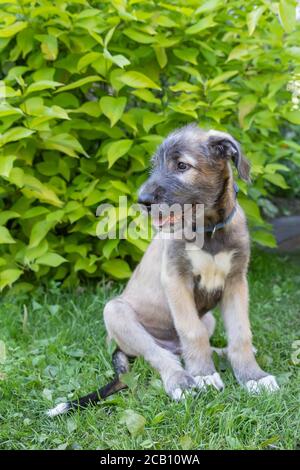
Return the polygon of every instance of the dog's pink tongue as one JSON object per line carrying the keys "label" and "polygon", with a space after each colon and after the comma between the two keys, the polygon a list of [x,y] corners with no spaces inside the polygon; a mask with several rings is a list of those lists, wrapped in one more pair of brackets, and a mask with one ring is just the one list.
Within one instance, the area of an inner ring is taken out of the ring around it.
{"label": "dog's pink tongue", "polygon": [[152,217],[152,221],[154,226],[158,227],[162,227],[163,226],[170,220],[170,215],[163,217],[161,213],[160,215],[156,217]]}

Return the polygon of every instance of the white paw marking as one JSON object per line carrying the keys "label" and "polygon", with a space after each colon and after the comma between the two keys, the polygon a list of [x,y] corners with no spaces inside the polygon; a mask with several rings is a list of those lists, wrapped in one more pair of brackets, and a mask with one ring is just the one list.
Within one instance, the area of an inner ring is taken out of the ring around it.
{"label": "white paw marking", "polygon": [[249,380],[245,385],[247,390],[251,393],[255,394],[259,394],[263,390],[268,392],[271,393],[276,391],[279,390],[279,386],[277,382],[275,377],[273,375],[269,375],[267,376],[262,378],[257,381],[253,380]]}
{"label": "white paw marking", "polygon": [[68,403],[60,403],[55,407],[51,409],[49,409],[46,413],[48,417],[53,417],[62,414],[66,413],[69,409],[69,407]]}
{"label": "white paw marking", "polygon": [[182,389],[178,387],[179,388],[177,388],[170,392],[172,398],[177,401],[181,400],[183,397],[183,391]]}
{"label": "white paw marking", "polygon": [[195,387],[188,388],[184,389],[178,388],[170,392],[171,398],[172,398],[176,401],[180,401],[185,399],[189,394],[189,396],[193,396],[196,394],[195,389]]}
{"label": "white paw marking", "polygon": [[218,372],[213,373],[215,374],[204,376],[197,376],[193,377],[195,382],[195,385],[189,388],[183,389],[179,387],[176,388],[170,392],[170,396],[176,401],[182,400],[188,395],[192,395],[192,396],[196,395],[196,389],[201,390],[205,390],[209,386],[213,386],[215,389],[220,390],[224,389],[224,384]]}
{"label": "white paw marking", "polygon": [[225,386],[219,374],[220,373],[215,372],[214,374],[205,376],[195,376],[194,379],[196,383],[197,388],[200,389],[206,389],[208,385],[209,386],[212,386],[218,390],[222,390]]}

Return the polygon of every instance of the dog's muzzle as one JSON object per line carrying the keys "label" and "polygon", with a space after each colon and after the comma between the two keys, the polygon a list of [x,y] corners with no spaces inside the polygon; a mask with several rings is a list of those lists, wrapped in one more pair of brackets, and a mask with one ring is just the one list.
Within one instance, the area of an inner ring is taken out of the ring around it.
{"label": "dog's muzzle", "polygon": [[138,200],[138,204],[139,204],[145,207],[145,208],[149,213],[151,210],[151,205],[154,204],[154,197],[152,194],[148,193],[141,193],[139,196]]}

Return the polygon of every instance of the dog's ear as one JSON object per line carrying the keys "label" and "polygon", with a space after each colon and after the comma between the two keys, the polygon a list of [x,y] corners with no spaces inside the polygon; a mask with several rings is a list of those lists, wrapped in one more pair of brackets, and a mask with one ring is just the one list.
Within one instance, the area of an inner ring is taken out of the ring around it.
{"label": "dog's ear", "polygon": [[250,181],[250,164],[246,158],[242,154],[239,143],[229,134],[217,131],[209,131],[208,136],[208,144],[209,152],[212,157],[217,158],[232,160],[234,164],[237,169],[239,177],[248,182]]}

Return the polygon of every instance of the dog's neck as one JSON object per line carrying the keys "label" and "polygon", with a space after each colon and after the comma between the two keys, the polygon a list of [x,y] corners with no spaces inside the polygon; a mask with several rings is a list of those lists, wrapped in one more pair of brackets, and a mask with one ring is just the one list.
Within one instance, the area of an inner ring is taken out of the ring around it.
{"label": "dog's neck", "polygon": [[230,216],[234,210],[236,203],[236,188],[231,171],[229,170],[225,176],[222,187],[219,192],[216,196],[215,202],[212,208],[205,210],[204,217],[204,223],[205,227],[212,226],[225,222]]}

